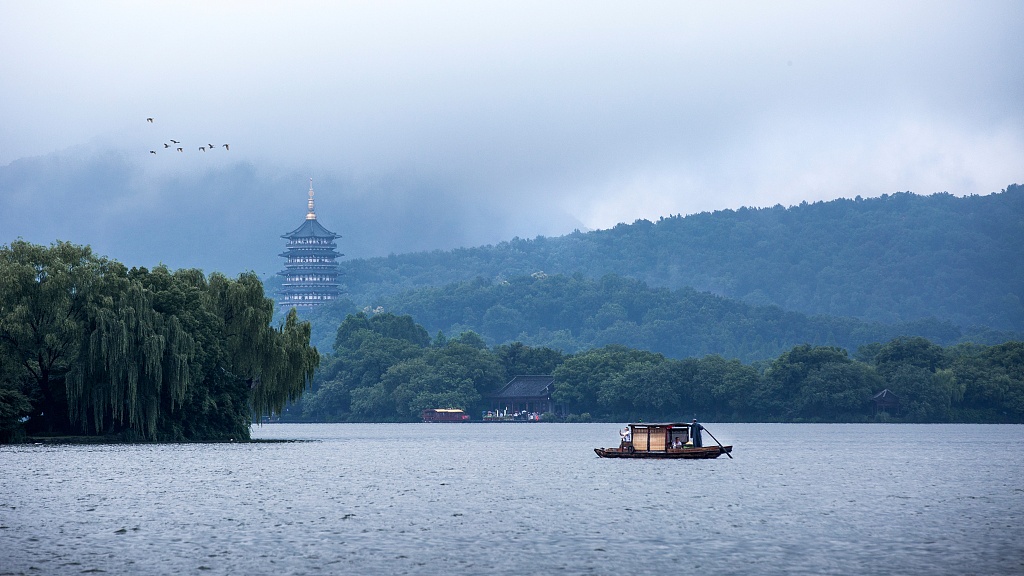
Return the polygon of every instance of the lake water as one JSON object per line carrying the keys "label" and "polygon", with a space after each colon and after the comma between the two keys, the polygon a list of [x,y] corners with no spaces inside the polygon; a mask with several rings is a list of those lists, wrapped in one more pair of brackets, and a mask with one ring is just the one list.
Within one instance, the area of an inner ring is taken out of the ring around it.
{"label": "lake water", "polygon": [[752,574],[975,574],[1024,574],[1024,425],[846,425],[706,424],[719,441],[735,445],[734,459],[679,461],[598,459],[592,449],[619,443],[615,424],[511,424],[301,425],[273,424],[254,428],[255,438],[301,440],[282,443],[166,445],[0,446],[0,574],[439,574]]}

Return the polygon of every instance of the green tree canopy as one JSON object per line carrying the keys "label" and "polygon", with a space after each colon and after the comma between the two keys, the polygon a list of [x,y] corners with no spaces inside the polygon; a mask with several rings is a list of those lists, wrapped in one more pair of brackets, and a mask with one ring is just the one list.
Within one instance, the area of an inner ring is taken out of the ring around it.
{"label": "green tree canopy", "polygon": [[119,433],[145,439],[246,439],[252,418],[281,410],[287,401],[299,398],[320,360],[317,351],[309,346],[310,325],[299,322],[293,310],[278,329],[270,326],[274,306],[254,274],[244,274],[233,280],[214,273],[207,279],[199,270],[127,269],[119,263],[93,255],[89,248],[61,242],[46,248],[18,240],[0,249],[0,349],[5,387],[12,390],[11,382],[20,383],[19,393],[30,401],[27,424],[28,431],[69,434]]}

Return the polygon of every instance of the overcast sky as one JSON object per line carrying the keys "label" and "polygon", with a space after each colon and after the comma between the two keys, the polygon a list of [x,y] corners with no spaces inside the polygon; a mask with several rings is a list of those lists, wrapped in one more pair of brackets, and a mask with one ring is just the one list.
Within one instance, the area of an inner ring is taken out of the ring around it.
{"label": "overcast sky", "polygon": [[[489,243],[516,236],[554,235],[679,213],[900,192],[987,194],[1024,178],[1024,2],[679,2],[224,2],[169,2],[0,2],[0,167],[8,170],[0,194],[0,245],[18,237],[45,243],[57,238],[98,245],[108,254],[206,267],[226,266],[224,259],[187,257],[164,245],[136,254],[125,243],[140,242],[111,230],[111,213],[145,219],[149,228],[186,229],[212,209],[236,226],[269,225],[272,247],[303,219],[309,177],[314,177],[323,223],[346,236],[350,256]],[[74,175],[28,186],[14,168],[67,170],[68,160],[19,165],[25,158],[56,157],[87,163],[114,150],[121,183],[72,190]],[[224,184],[215,203],[208,183],[241,171],[259,193],[251,197]],[[66,200],[77,193],[77,203],[107,206],[89,228]],[[357,222],[388,237],[359,236]],[[163,146],[173,139],[183,142],[181,154]],[[273,266],[242,261],[238,269]]]}

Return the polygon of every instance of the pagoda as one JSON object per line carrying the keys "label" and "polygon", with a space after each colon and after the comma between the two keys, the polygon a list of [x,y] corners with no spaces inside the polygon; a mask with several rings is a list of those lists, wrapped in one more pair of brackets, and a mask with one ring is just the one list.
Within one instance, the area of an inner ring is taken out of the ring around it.
{"label": "pagoda", "polygon": [[287,240],[285,252],[279,255],[286,259],[285,270],[277,273],[285,278],[278,294],[277,305],[282,308],[295,307],[301,309],[308,309],[337,299],[340,291],[338,282],[339,270],[337,259],[341,255],[336,250],[335,240],[341,236],[328,230],[318,222],[314,208],[314,193],[311,177],[306,219],[299,227],[287,234],[280,236]]}

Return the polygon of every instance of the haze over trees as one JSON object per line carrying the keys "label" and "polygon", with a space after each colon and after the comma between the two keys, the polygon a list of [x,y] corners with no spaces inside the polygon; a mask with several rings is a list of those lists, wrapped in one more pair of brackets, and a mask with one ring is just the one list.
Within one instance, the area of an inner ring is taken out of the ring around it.
{"label": "haze over trees", "polygon": [[310,327],[290,312],[278,328],[270,327],[274,303],[264,295],[262,284],[254,274],[244,274],[233,280],[215,273],[207,277],[200,271],[134,268],[94,255],[90,248],[60,241],[47,248],[18,240],[0,248],[0,435],[9,439],[24,430],[33,434],[117,435],[126,439],[165,440],[245,440],[253,418],[278,411],[289,401],[298,399],[320,360],[317,351],[309,345]]}

